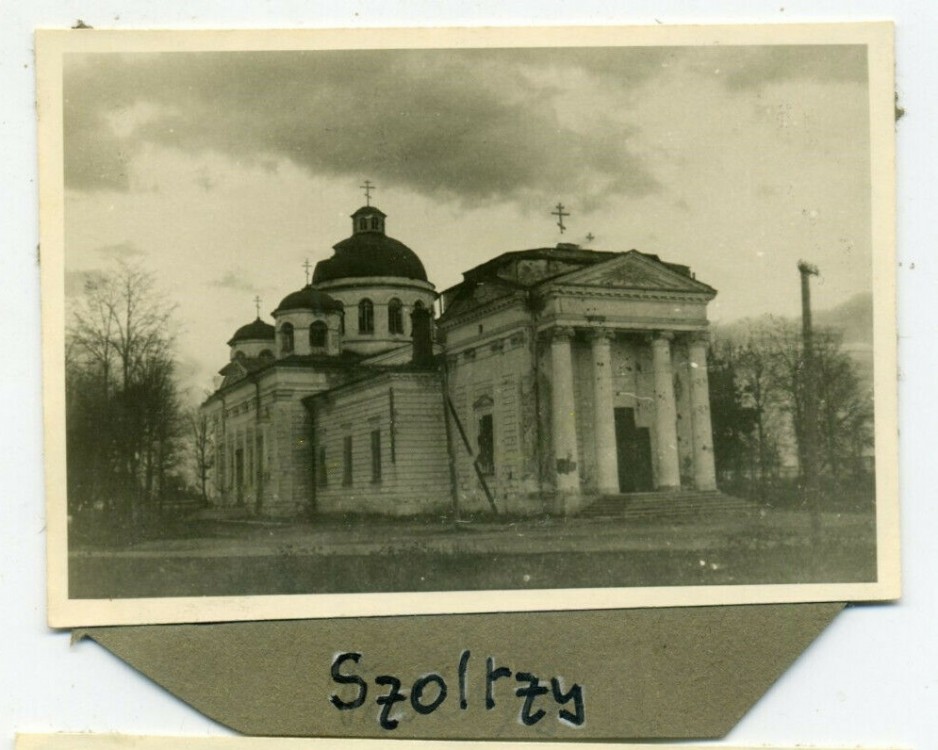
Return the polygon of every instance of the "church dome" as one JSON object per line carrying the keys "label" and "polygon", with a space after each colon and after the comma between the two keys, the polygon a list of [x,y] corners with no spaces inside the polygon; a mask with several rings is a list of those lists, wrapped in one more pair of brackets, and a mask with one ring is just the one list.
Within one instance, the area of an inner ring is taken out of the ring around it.
{"label": "church dome", "polygon": [[426,282],[427,276],[423,264],[415,253],[401,242],[386,235],[384,231],[386,215],[374,206],[363,206],[352,215],[353,227],[352,236],[334,245],[334,256],[317,263],[313,276],[313,284],[347,278],[378,277],[391,277],[413,279]]}
{"label": "church dome", "polygon": [[263,321],[258,317],[252,322],[239,328],[228,342],[229,346],[245,341],[253,341],[262,340],[266,341],[275,339],[275,327]]}
{"label": "church dome", "polygon": [[343,307],[342,303],[332,297],[328,294],[318,290],[308,284],[303,288],[290,294],[283,299],[273,314],[275,315],[279,313],[291,310],[310,310],[327,312],[332,311],[341,311]]}

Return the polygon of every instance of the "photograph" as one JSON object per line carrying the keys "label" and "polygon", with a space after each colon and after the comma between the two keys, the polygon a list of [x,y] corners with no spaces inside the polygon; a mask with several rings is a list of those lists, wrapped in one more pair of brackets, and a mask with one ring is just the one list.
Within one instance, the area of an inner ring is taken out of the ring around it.
{"label": "photograph", "polygon": [[[429,741],[332,739],[157,736],[77,733],[54,734],[19,734],[16,739],[15,750],[397,750],[403,746],[407,750],[523,750],[527,748],[554,747],[553,743],[509,742]],[[628,744],[636,750],[694,750],[695,745],[683,743],[679,745],[655,743],[651,744]],[[746,746],[726,746],[726,750],[795,750],[790,747],[761,745]],[[577,743],[583,750],[600,750],[608,746],[603,744]],[[800,745],[803,750],[810,750],[810,746]],[[834,747],[825,746],[826,750],[838,750]],[[889,750],[883,746],[878,750]]]}
{"label": "photograph", "polygon": [[799,25],[294,31],[39,31],[37,40],[49,623],[57,626],[784,602],[889,600],[899,597],[896,366],[893,28],[889,23]]}

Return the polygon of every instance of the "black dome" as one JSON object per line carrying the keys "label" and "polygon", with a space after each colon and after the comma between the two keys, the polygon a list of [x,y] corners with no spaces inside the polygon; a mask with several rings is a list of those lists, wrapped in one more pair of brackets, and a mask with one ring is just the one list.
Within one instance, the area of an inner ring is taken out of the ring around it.
{"label": "black dome", "polygon": [[335,255],[316,264],[312,282],[317,283],[344,278],[356,278],[378,276],[384,276],[413,279],[427,282],[427,275],[422,263],[416,254],[402,242],[377,232],[360,232],[334,245]]}
{"label": "black dome", "polygon": [[387,215],[375,206],[366,205],[359,208],[351,216],[352,218],[356,218],[362,215],[377,215],[385,219]]}
{"label": "black dome", "polygon": [[252,322],[239,328],[228,342],[229,346],[241,341],[254,340],[271,340],[275,339],[275,327],[263,321],[258,317]]}
{"label": "black dome", "polygon": [[343,304],[326,293],[315,289],[310,284],[303,288],[286,296],[275,310],[274,314],[284,311],[302,309],[320,311],[343,311]]}

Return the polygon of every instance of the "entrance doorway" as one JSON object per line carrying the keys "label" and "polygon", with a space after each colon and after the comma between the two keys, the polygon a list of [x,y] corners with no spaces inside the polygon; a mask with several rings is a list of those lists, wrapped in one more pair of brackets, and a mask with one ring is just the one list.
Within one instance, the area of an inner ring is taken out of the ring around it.
{"label": "entrance doorway", "polygon": [[648,491],[653,490],[652,471],[652,458],[650,432],[647,427],[636,427],[634,408],[616,407],[614,411],[619,487],[621,493]]}

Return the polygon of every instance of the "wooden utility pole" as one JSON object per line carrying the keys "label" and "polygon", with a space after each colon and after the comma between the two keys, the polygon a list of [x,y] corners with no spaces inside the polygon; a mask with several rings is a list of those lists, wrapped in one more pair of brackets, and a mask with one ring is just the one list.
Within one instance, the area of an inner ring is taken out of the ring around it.
{"label": "wooden utility pole", "polygon": [[812,320],[810,292],[810,277],[819,275],[817,267],[804,261],[799,261],[798,266],[801,279],[803,358],[803,424],[801,453],[800,458],[804,501],[811,514],[812,533],[817,543],[820,535],[821,525],[820,491],[817,454],[818,450],[818,384]]}

